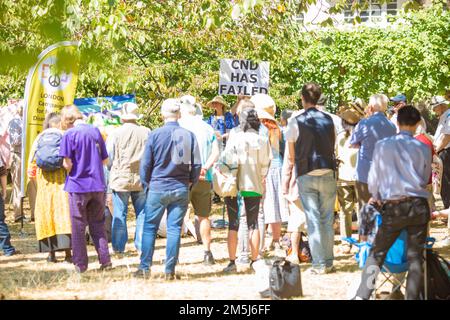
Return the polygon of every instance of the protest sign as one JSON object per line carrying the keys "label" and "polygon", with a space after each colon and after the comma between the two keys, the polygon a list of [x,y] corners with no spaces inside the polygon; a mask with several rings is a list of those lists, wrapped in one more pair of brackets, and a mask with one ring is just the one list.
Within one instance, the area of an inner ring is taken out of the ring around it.
{"label": "protest sign", "polygon": [[78,50],[79,42],[64,41],[53,45],[47,48],[38,56],[36,64],[30,70],[27,79],[25,89],[25,104],[23,112],[22,160],[22,172],[21,192],[24,197],[28,182],[28,178],[26,173],[31,149],[33,143],[37,136],[42,130],[46,114],[50,112],[59,112],[65,106],[73,103],[78,78],[79,60],[79,54]]}
{"label": "protest sign", "polygon": [[269,81],[269,62],[263,61],[258,63],[250,60],[226,59],[221,59],[220,64],[219,87],[219,95],[240,95],[251,96],[260,93],[268,93]]}

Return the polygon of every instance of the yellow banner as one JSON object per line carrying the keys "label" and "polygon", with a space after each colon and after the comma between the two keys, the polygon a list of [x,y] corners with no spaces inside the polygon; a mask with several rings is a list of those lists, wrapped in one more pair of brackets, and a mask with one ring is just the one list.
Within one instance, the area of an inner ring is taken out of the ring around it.
{"label": "yellow banner", "polygon": [[25,106],[23,112],[22,160],[22,173],[21,190],[22,196],[25,196],[28,183],[27,168],[30,155],[31,147],[38,134],[43,130],[43,123],[47,114],[51,112],[59,112],[66,105],[73,104],[78,77],[79,61],[79,42],[73,42],[65,41],[53,45],[44,50],[38,57],[37,62],[30,70],[27,79],[25,90]]}

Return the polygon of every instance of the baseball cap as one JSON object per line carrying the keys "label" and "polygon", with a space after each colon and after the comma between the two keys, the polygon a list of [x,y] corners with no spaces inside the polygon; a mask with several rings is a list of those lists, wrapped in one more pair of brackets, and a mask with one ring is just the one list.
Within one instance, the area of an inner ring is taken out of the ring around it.
{"label": "baseball cap", "polygon": [[397,94],[397,95],[391,98],[390,99],[391,102],[405,102],[406,104],[407,100],[407,99],[405,95],[403,94]]}

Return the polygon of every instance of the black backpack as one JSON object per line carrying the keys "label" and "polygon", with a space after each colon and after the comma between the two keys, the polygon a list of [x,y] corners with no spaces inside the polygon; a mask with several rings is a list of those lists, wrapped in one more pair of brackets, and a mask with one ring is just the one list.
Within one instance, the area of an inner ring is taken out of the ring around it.
{"label": "black backpack", "polygon": [[55,171],[61,168],[63,163],[63,157],[60,157],[59,154],[60,146],[62,138],[62,134],[58,132],[50,131],[52,132],[43,132],[37,143],[37,146],[35,155],[36,165],[44,171]]}
{"label": "black backpack", "polygon": [[[427,300],[450,300],[450,264],[446,260],[431,249],[426,249],[426,263],[427,285]],[[422,293],[422,297],[425,297],[423,291]]]}
{"label": "black backpack", "polygon": [[269,281],[270,285],[270,296],[272,300],[288,299],[289,298],[301,296],[303,295],[302,288],[300,267],[296,264],[291,264],[289,261],[282,259],[275,260],[271,268]]}

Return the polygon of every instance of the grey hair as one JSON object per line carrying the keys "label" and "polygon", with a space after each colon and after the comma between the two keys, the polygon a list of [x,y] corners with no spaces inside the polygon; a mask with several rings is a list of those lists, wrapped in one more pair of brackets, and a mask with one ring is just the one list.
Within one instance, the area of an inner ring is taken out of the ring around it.
{"label": "grey hair", "polygon": [[369,105],[370,105],[377,111],[384,112],[387,108],[389,100],[389,99],[386,95],[382,94],[373,94],[369,99]]}
{"label": "grey hair", "polygon": [[175,117],[179,116],[180,112],[180,101],[177,99],[170,98],[172,99],[166,99],[163,103],[161,107],[161,115],[162,115],[164,119],[169,118]]}

